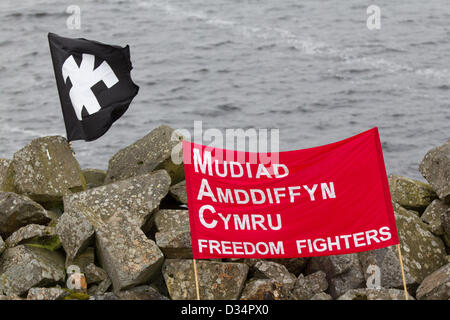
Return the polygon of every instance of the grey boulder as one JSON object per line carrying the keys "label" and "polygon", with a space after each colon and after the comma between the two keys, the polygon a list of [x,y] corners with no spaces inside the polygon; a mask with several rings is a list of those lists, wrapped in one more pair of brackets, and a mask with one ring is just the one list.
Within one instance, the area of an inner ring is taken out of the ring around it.
{"label": "grey boulder", "polygon": [[25,196],[9,192],[0,192],[0,235],[7,237],[17,230],[21,227],[30,224],[47,224],[51,220],[48,215],[46,210],[42,206]]}
{"label": "grey boulder", "polygon": [[155,209],[158,208],[160,201],[167,195],[171,181],[169,176],[165,170],[159,170],[159,171],[120,181],[72,195],[64,198],[64,208],[69,210],[82,212],[90,222],[94,225],[102,221],[107,221],[111,215],[118,211],[122,210],[127,211],[134,215],[131,217],[143,225]]}
{"label": "grey boulder", "polygon": [[141,287],[136,287],[131,289],[119,292],[117,295],[120,300],[168,300],[168,298],[162,295],[154,288],[150,286],[139,286]]}
{"label": "grey boulder", "polygon": [[54,227],[39,225],[35,224],[31,224],[20,228],[11,235],[11,236],[6,239],[5,244],[9,248],[16,246],[24,241],[31,240],[38,240],[43,242],[47,239],[53,240],[56,235],[56,232]]}
{"label": "grey boulder", "polygon": [[233,262],[241,262],[247,264],[249,267],[251,272],[255,272],[255,265],[260,261],[270,261],[285,266],[288,271],[296,276],[297,276],[303,271],[307,264],[310,258],[287,258],[261,259],[246,259],[234,258],[229,260]]}
{"label": "grey boulder", "polygon": [[5,192],[14,192],[14,181],[13,176],[12,161],[10,160],[0,158],[0,191]]}
{"label": "grey boulder", "polygon": [[98,169],[83,169],[83,174],[85,178],[87,187],[89,189],[95,188],[103,185],[106,177],[106,171]]}
{"label": "grey boulder", "polygon": [[351,289],[365,287],[365,281],[361,265],[357,254],[344,254],[346,255],[329,256],[315,257],[311,258],[310,262],[307,269],[309,273],[313,273],[319,271],[325,272],[327,281],[329,285],[329,291],[332,297],[336,298]]}
{"label": "grey boulder", "polygon": [[14,186],[18,193],[23,194],[40,203],[49,202],[60,201],[64,196],[87,189],[85,179],[78,163],[74,157],[65,138],[57,136],[39,138],[32,141],[22,149],[16,152],[13,157],[14,179]]}
{"label": "grey boulder", "polygon": [[66,290],[59,288],[56,287],[52,288],[32,288],[28,291],[27,300],[62,300],[66,297],[70,295],[70,292]]}
{"label": "grey boulder", "polygon": [[327,290],[328,286],[328,282],[326,278],[326,274],[322,271],[318,271],[314,273],[306,276],[300,274],[296,281],[294,286],[293,293],[296,299],[301,300],[307,300],[314,299],[312,300],[320,299],[320,294]]}
{"label": "grey boulder", "polygon": [[[387,289],[383,288],[377,289],[372,289],[363,288],[359,289],[353,289],[348,291],[337,299],[340,300],[406,300],[405,294],[403,290],[393,289]],[[415,300],[412,296],[408,295],[408,300]]]}
{"label": "grey boulder", "polygon": [[322,292],[315,294],[311,297],[310,301],[311,300],[333,300],[332,296],[326,293]]}
{"label": "grey boulder", "polygon": [[163,252],[166,258],[192,258],[192,249],[190,233],[189,216],[188,210],[160,210],[154,214],[154,218],[155,226],[158,231],[155,234],[156,243]]}
{"label": "grey boulder", "polygon": [[131,214],[130,219],[135,220],[137,224],[142,225],[149,219],[155,209],[157,209],[161,200],[167,195],[170,184],[170,177],[164,170],[160,170],[153,173],[112,183],[108,185],[92,189],[64,198],[64,204],[66,211],[59,220],[57,226],[57,232],[63,246],[69,257],[73,259],[88,246],[90,245],[94,236],[95,228],[108,221],[111,216],[121,211]]}
{"label": "grey boulder", "polygon": [[[95,290],[94,295],[104,295],[106,292],[107,294],[108,289],[111,287],[112,283],[109,277],[108,278],[99,283],[98,286],[95,287]],[[93,285],[92,287],[94,287]]]}
{"label": "grey boulder", "polygon": [[405,208],[422,212],[433,200],[437,198],[436,194],[431,187],[431,186],[423,182],[416,180],[396,175],[390,175],[388,179],[392,200],[400,205]]}
{"label": "grey boulder", "polygon": [[71,266],[75,266],[79,268],[81,273],[85,273],[85,270],[88,265],[93,264],[94,264],[95,260],[95,250],[93,247],[89,247],[85,250],[74,259],[70,259],[70,258],[67,254],[66,256],[65,267],[66,269]]}
{"label": "grey boulder", "polygon": [[101,266],[107,273],[112,281],[114,292],[118,292],[125,289],[141,284],[145,283],[154,277],[160,271],[164,258],[162,253],[154,242],[146,237],[140,227],[128,212],[124,211],[117,211],[106,223],[102,223],[96,226],[96,247]]}
{"label": "grey boulder", "polygon": [[141,286],[137,287],[127,290],[121,291],[117,293],[111,293],[111,292],[100,294],[96,294],[91,297],[90,300],[168,300],[168,298],[160,294],[157,290],[150,286]]}
{"label": "grey boulder", "polygon": [[290,293],[284,285],[276,280],[272,279],[260,279],[254,278],[247,282],[240,298],[242,300],[292,300],[292,297]]}
{"label": "grey boulder", "polygon": [[[248,266],[241,263],[232,263],[214,262],[202,260],[197,262],[200,297],[203,300],[234,300],[239,298],[247,276],[248,270]],[[175,300],[192,300],[196,299],[196,289],[195,285],[193,264],[192,260],[176,259],[167,259],[163,266],[162,272],[171,298]]]}
{"label": "grey boulder", "polygon": [[419,167],[419,170],[422,174],[436,192],[440,199],[444,200],[446,203],[450,204],[450,138],[445,144],[432,149],[426,154]]}
{"label": "grey boulder", "polygon": [[417,290],[416,295],[417,299],[424,300],[446,300],[450,299],[450,263],[448,263],[425,278]]}
{"label": "grey boulder", "polygon": [[84,273],[88,284],[97,283],[99,283],[107,279],[108,277],[107,273],[101,268],[97,266],[93,263],[91,263],[84,267]]}
{"label": "grey boulder", "polygon": [[186,185],[186,181],[184,180],[170,187],[170,195],[179,202],[186,205],[188,204],[187,197]]}
{"label": "grey boulder", "polygon": [[2,255],[0,259],[0,294],[20,296],[24,294],[31,288],[37,286],[42,286],[51,285],[59,282],[63,282],[65,278],[64,259],[61,254],[44,249],[28,246],[20,245],[13,248],[7,249]]}
{"label": "grey boulder", "polygon": [[[430,232],[427,225],[420,219],[416,213],[406,210],[398,205],[394,205],[394,210],[400,243],[407,285],[414,290],[422,282],[424,278],[442,266],[446,261],[445,247],[441,239]],[[402,288],[402,278],[398,253],[398,248],[394,246],[384,248],[360,253],[360,260],[364,270],[366,279],[371,275],[369,266],[379,267],[381,279],[381,286],[387,288]]]}
{"label": "grey boulder", "polygon": [[94,228],[81,211],[68,209],[60,218],[56,226],[56,232],[69,259],[74,259],[92,243],[94,239]]}
{"label": "grey boulder", "polygon": [[436,199],[428,206],[424,212],[421,217],[422,221],[428,224],[432,233],[439,236],[444,234],[444,232],[441,221],[441,216],[444,215],[450,214],[450,206],[439,199]]}
{"label": "grey boulder", "polygon": [[254,276],[257,278],[273,279],[282,284],[289,292],[293,288],[296,281],[296,277],[288,271],[286,267],[280,264],[270,261],[264,260],[260,260],[254,265],[255,272]]}
{"label": "grey boulder", "polygon": [[443,234],[445,242],[448,248],[449,246],[450,248],[450,209],[446,209],[448,210],[442,212],[440,216],[440,224],[442,227]]}
{"label": "grey boulder", "polygon": [[172,183],[176,183],[184,179],[184,168],[183,163],[179,164],[175,164],[172,160],[172,150],[181,142],[182,138],[175,130],[167,126],[162,125],[131,145],[119,151],[110,159],[105,183],[109,183],[149,173],[155,170],[164,169],[168,172],[172,179]]}
{"label": "grey boulder", "polygon": [[0,237],[0,255],[2,254],[6,247],[6,246],[1,236]]}

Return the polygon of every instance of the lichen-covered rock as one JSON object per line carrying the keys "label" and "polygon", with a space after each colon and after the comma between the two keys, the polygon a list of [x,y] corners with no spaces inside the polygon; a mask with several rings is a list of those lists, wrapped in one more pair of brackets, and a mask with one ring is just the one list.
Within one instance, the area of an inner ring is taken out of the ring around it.
{"label": "lichen-covered rock", "polygon": [[[348,291],[337,299],[340,300],[405,300],[405,294],[403,290],[393,289],[387,289],[383,288],[379,289],[372,289],[363,288],[359,289],[353,289]],[[412,296],[408,295],[408,300],[415,300]]]}
{"label": "lichen-covered rock", "polygon": [[436,194],[433,190],[430,185],[417,180],[412,179],[396,175],[390,175],[388,179],[392,200],[400,205],[405,208],[422,212],[433,200],[437,198]]}
{"label": "lichen-covered rock", "polygon": [[292,298],[289,292],[285,286],[279,282],[273,279],[252,279],[246,284],[241,296],[240,300],[291,300]]}
{"label": "lichen-covered rock", "polygon": [[99,283],[103,281],[108,278],[108,274],[101,268],[92,263],[89,263],[84,269],[84,273],[88,284],[97,283]]}
{"label": "lichen-covered rock", "polygon": [[10,160],[0,158],[0,191],[3,192],[14,192],[14,185],[13,174],[12,161]]}
{"label": "lichen-covered rock", "polygon": [[39,225],[35,224],[31,224],[20,228],[11,235],[11,236],[6,239],[5,243],[8,248],[13,247],[27,240],[38,240],[37,238],[43,238],[45,239],[40,239],[44,242],[46,241],[45,238],[50,238],[50,239],[56,236],[56,232],[54,227]]}
{"label": "lichen-covered rock", "polygon": [[170,184],[170,178],[165,170],[161,170],[150,174],[144,175],[93,189],[64,198],[64,206],[66,211],[59,220],[57,226],[57,233],[66,252],[71,259],[75,258],[77,254],[81,252],[90,244],[93,237],[96,226],[101,225],[113,215],[120,211],[128,212],[131,214],[130,218],[137,221],[138,224],[142,225],[159,205],[160,201],[164,198],[168,191]]}
{"label": "lichen-covered rock", "polygon": [[99,283],[99,284],[96,289],[94,294],[97,295],[102,295],[106,293],[110,287],[111,287],[112,283],[109,277],[108,278]]}
{"label": "lichen-covered rock", "polygon": [[70,295],[70,292],[66,290],[59,288],[56,287],[52,288],[32,288],[28,291],[27,300],[62,300],[66,297]]}
{"label": "lichen-covered rock", "polygon": [[[311,299],[316,295],[324,292],[328,287],[328,282],[326,278],[326,274],[322,271],[318,271],[314,273],[306,276],[300,274],[296,281],[294,286],[293,293],[296,299],[301,300],[307,300]],[[319,296],[316,296],[315,299],[319,299]]]}
{"label": "lichen-covered rock", "polygon": [[111,216],[107,222],[96,225],[96,246],[101,266],[107,272],[112,282],[115,293],[120,291],[146,282],[156,275],[160,270],[163,260],[163,254],[153,241],[147,238],[134,219],[131,214],[125,211],[117,211],[115,215]]}
{"label": "lichen-covered rock", "polygon": [[[143,175],[96,188],[64,198],[64,204],[66,209],[80,214],[69,225],[65,222],[65,228],[59,233],[63,234],[61,241],[68,254],[74,258],[88,243],[95,230],[98,255],[102,266],[112,281],[115,292],[144,283],[155,275],[160,268],[163,260],[163,254],[152,240],[148,239],[140,228],[150,216],[167,193],[170,185],[170,177],[163,169],[150,174]],[[93,226],[80,234],[75,228],[81,223]]]}
{"label": "lichen-covered rock", "polygon": [[436,199],[428,206],[424,212],[421,217],[422,221],[428,224],[430,228],[430,231],[436,235],[443,235],[444,231],[441,222],[441,215],[450,214],[450,206],[439,199]]}
{"label": "lichen-covered rock", "polygon": [[171,128],[163,125],[153,130],[149,134],[127,147],[119,151],[110,159],[105,183],[126,179],[151,172],[158,169],[164,169],[171,175],[172,183],[176,183],[184,179],[184,168],[183,163],[177,165],[173,162],[171,157],[173,148],[182,141],[182,137]]}
{"label": "lichen-covered rock", "polygon": [[179,202],[186,205],[188,204],[187,198],[186,185],[186,181],[184,180],[174,185],[170,188],[170,195]]}
{"label": "lichen-covered rock", "polygon": [[0,234],[6,238],[21,227],[30,224],[46,224],[51,221],[46,210],[42,206],[25,196],[9,192],[0,192]]}
{"label": "lichen-covered rock", "polygon": [[5,249],[6,246],[1,236],[0,237],[0,255],[2,254]]}
{"label": "lichen-covered rock", "polygon": [[166,258],[174,259],[179,258],[192,258],[192,248],[190,232],[188,231],[183,232],[177,231],[168,231],[164,232],[157,232],[155,235],[155,239],[157,246],[161,249],[164,254]]}
{"label": "lichen-covered rock", "polygon": [[95,294],[89,297],[89,300],[96,300],[111,301],[120,300],[120,299],[115,293],[111,292],[106,292],[102,294]]}
{"label": "lichen-covered rock", "polygon": [[155,235],[156,244],[163,252],[166,258],[192,258],[192,249],[190,233],[189,216],[188,210],[159,210],[154,217],[155,226],[158,231]]}
{"label": "lichen-covered rock", "polygon": [[77,266],[80,270],[81,273],[85,273],[86,267],[91,264],[94,264],[95,258],[95,249],[92,247],[88,247],[88,248],[78,255],[75,259],[71,259],[67,254],[66,256],[65,267],[66,269],[72,266]]}
{"label": "lichen-covered rock", "polygon": [[93,241],[94,237],[94,228],[81,211],[68,209],[60,218],[56,226],[56,232],[69,259],[75,259],[79,253],[83,252]]}
{"label": "lichen-covered rock", "polygon": [[66,210],[71,210],[80,212],[94,225],[108,220],[110,216],[121,210],[126,211],[134,215],[131,217],[143,225],[155,209],[158,208],[160,201],[167,195],[170,184],[170,178],[165,170],[160,170],[155,172],[124,180],[119,181],[114,183],[75,194],[64,198],[64,206]]}
{"label": "lichen-covered rock", "polygon": [[336,298],[351,289],[365,287],[365,281],[362,269],[357,254],[347,254],[345,255],[329,256],[315,257],[311,258],[308,268],[308,273],[313,273],[319,271],[325,272],[329,287],[329,291],[332,297]]}
{"label": "lichen-covered rock", "polygon": [[[242,290],[248,271],[248,266],[241,263],[228,263],[205,261],[197,261],[198,276],[200,295],[201,300],[231,300],[238,299]],[[171,298],[175,300],[192,300],[196,299],[196,290],[194,276],[193,264],[192,260],[173,259],[169,259],[165,261],[162,269],[163,275]]]}
{"label": "lichen-covered rock", "polygon": [[293,288],[296,281],[296,277],[288,271],[286,267],[280,264],[271,261],[263,260],[259,260],[255,265],[255,277],[260,278],[273,279],[282,284],[289,292]]}
{"label": "lichen-covered rock", "polygon": [[121,300],[168,300],[168,298],[162,295],[154,288],[150,286],[139,286],[141,287],[137,287],[117,293],[118,298]]}
{"label": "lichen-covered rock", "polygon": [[0,293],[0,301],[6,301],[21,300],[25,300],[15,295],[8,296],[4,295],[1,295]]}
{"label": "lichen-covered rock", "polygon": [[450,246],[450,209],[446,209],[448,210],[442,212],[440,216],[440,223],[442,227],[444,238],[446,243],[449,248]]}
{"label": "lichen-covered rock", "polygon": [[444,200],[446,203],[450,204],[450,138],[444,145],[434,148],[427,153],[419,166],[419,170],[432,187],[436,192],[440,199]]}
{"label": "lichen-covered rock", "polygon": [[35,286],[41,286],[50,285],[64,281],[65,276],[64,263],[64,259],[60,253],[50,251],[45,249],[28,246],[20,245],[6,250],[0,258],[0,294],[20,296],[24,294],[31,288]]}
{"label": "lichen-covered rock", "polygon": [[297,277],[303,270],[307,264],[307,263],[309,259],[307,258],[281,258],[279,259],[268,259],[268,260],[282,265],[286,267],[289,272],[293,274]]}
{"label": "lichen-covered rock", "polygon": [[22,149],[16,152],[13,157],[14,179],[14,186],[18,193],[27,195],[32,199],[40,203],[47,202],[60,201],[62,197],[86,189],[86,182],[79,165],[77,161],[74,157],[65,138],[58,136],[44,137],[36,139]]}
{"label": "lichen-covered rock", "polygon": [[[401,288],[403,287],[401,271],[397,248],[396,246],[359,253],[361,262],[366,280],[370,279],[375,279],[375,273],[379,274],[380,278],[380,286],[386,288]],[[409,274],[405,274],[406,278],[406,282],[409,287],[417,285],[417,281]],[[379,273],[376,271],[379,270]]]}
{"label": "lichen-covered rock", "polygon": [[[307,264],[310,258],[282,258],[276,259],[277,258],[273,259],[265,259],[265,261],[271,261],[285,266],[288,271],[296,276],[297,276],[303,271]],[[255,270],[255,266],[258,262],[263,260],[263,259],[248,259],[234,258],[232,259],[228,259],[232,262],[240,262],[244,263],[248,265],[252,274]]]}
{"label": "lichen-covered rock", "polygon": [[425,278],[421,284],[418,288],[416,294],[417,299],[424,300],[446,300],[450,299],[450,263],[448,263]]}
{"label": "lichen-covered rock", "polygon": [[163,209],[156,212],[154,216],[154,221],[156,229],[161,232],[170,231],[189,231],[190,227],[189,226],[189,214],[188,210]]}
{"label": "lichen-covered rock", "polygon": [[151,280],[148,284],[154,288],[159,292],[166,297],[170,297],[164,278],[163,274],[161,271],[155,278]]}
{"label": "lichen-covered rock", "polygon": [[397,206],[395,208],[395,215],[401,246],[405,271],[410,274],[416,279],[418,283],[422,282],[424,278],[445,264],[446,256],[445,246],[440,238],[435,236],[428,230],[426,225],[412,212]]}
{"label": "lichen-covered rock", "polygon": [[127,290],[121,291],[117,293],[112,293],[110,292],[102,294],[96,294],[90,297],[90,300],[168,300],[168,298],[162,295],[154,288],[150,286],[140,286]]}
{"label": "lichen-covered rock", "polygon": [[[427,225],[420,219],[416,213],[407,210],[395,203],[394,209],[397,227],[401,245],[401,249],[407,285],[411,288],[414,289],[422,282],[424,278],[445,264],[446,260],[445,248],[441,239],[430,232]],[[402,288],[402,279],[397,246],[389,247],[360,253],[360,260],[367,279],[370,275],[369,266],[372,265],[380,268],[381,286],[387,288]]]}
{"label": "lichen-covered rock", "polygon": [[322,292],[315,294],[311,297],[310,301],[311,300],[333,300],[332,296],[326,293]]}
{"label": "lichen-covered rock", "polygon": [[87,187],[89,189],[95,188],[103,185],[106,177],[106,171],[98,169],[83,169],[83,174],[85,178]]}

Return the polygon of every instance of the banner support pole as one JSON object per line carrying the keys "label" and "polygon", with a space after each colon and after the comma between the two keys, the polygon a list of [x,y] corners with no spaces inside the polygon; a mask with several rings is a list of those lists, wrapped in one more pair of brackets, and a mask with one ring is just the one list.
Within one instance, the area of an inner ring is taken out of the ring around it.
{"label": "banner support pole", "polygon": [[405,300],[408,300],[408,294],[406,285],[406,281],[403,264],[402,260],[402,256],[400,247],[400,243],[397,245],[399,258],[401,270],[402,276],[403,285],[404,289],[405,296]]}
{"label": "banner support pole", "polygon": [[196,259],[193,259],[194,276],[196,289],[197,300],[201,300],[200,297],[199,287],[198,278],[197,268]]}

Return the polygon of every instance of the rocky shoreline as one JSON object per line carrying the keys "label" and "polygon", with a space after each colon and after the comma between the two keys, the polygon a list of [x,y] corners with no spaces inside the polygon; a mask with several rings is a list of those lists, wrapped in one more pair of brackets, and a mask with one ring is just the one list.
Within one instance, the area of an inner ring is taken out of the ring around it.
{"label": "rocky shoreline", "polygon": [[[41,300],[71,299],[114,300],[141,300],[196,299],[183,164],[174,164],[171,159],[172,148],[180,141],[172,139],[174,129],[166,126],[160,126],[133,144],[121,150],[110,159],[107,171],[91,169],[82,170],[64,137],[45,137],[34,140],[13,155],[13,160],[0,159],[0,300],[18,299]],[[219,259],[198,261],[200,292],[202,299],[263,299],[318,300],[405,299],[396,246],[357,254],[295,259]],[[418,168],[428,183],[394,175],[389,176],[389,181],[400,240],[410,299],[450,299],[450,139],[446,144],[430,150]],[[367,284],[374,276],[374,269],[379,271],[381,288],[367,288]]]}

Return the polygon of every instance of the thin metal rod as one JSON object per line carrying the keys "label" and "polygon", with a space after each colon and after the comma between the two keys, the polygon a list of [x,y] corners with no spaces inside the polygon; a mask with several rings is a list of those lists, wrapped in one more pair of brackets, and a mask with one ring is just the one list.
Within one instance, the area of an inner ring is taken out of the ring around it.
{"label": "thin metal rod", "polygon": [[399,258],[401,270],[403,283],[404,290],[405,296],[405,300],[408,300],[408,294],[406,285],[406,281],[403,264],[401,251],[400,246],[400,244],[397,245]]}
{"label": "thin metal rod", "polygon": [[197,300],[201,300],[200,297],[199,287],[198,278],[197,268],[196,259],[193,259],[194,276],[195,280],[196,290]]}

